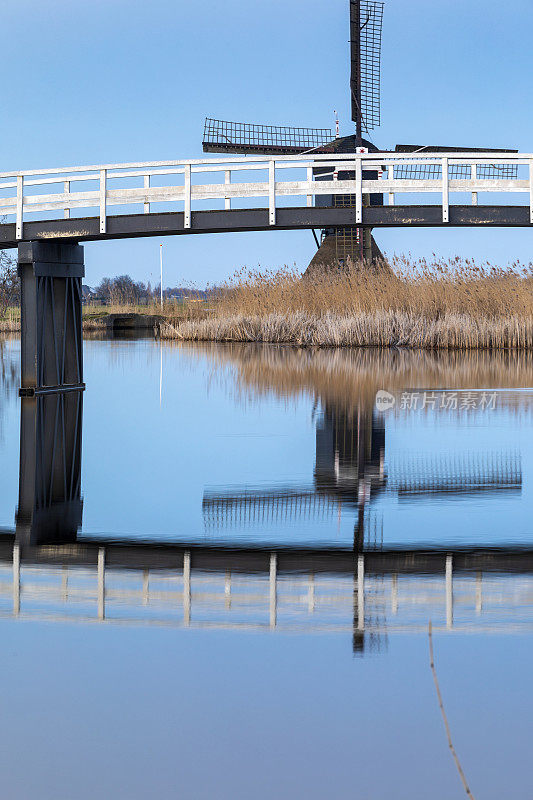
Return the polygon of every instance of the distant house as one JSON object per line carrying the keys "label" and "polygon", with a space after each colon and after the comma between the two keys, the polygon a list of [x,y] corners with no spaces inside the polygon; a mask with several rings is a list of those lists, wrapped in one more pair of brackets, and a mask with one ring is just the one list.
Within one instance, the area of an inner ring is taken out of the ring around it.
{"label": "distant house", "polygon": [[166,298],[172,301],[178,302],[183,301],[187,301],[191,302],[202,301],[207,298],[207,292],[204,290],[184,288],[185,287],[175,287],[170,289],[166,289],[164,293]]}
{"label": "distant house", "polygon": [[97,296],[93,289],[89,285],[82,284],[82,303],[87,304],[85,303],[94,302]]}

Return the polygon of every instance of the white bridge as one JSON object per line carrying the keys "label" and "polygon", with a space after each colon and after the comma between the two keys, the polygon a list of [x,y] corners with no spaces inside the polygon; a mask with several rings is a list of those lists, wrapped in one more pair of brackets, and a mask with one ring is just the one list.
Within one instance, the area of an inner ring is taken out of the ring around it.
{"label": "white bridge", "polygon": [[[533,225],[533,154],[464,153],[443,154],[425,153],[389,153],[220,158],[102,165],[5,173],[0,176],[0,212],[5,222],[0,227],[0,246],[14,246],[21,241],[60,239],[72,241],[201,232],[303,228],[336,226],[471,225]],[[487,203],[497,194],[498,205]],[[502,194],[508,203],[501,205]]]}

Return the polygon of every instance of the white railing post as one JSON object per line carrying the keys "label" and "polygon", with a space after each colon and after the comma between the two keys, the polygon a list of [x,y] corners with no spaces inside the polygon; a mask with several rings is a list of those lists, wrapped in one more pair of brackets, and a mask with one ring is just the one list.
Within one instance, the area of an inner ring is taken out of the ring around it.
{"label": "white railing post", "polygon": [[[225,170],[225,185],[226,187],[230,185],[231,183],[231,170]],[[231,208],[231,199],[226,192],[225,197],[225,210],[230,210]]]}
{"label": "white railing post", "polygon": [[315,578],[314,573],[310,573],[308,581],[308,610],[311,614],[315,609]]}
{"label": "white railing post", "polygon": [[186,163],[184,170],[184,229],[190,229],[191,227],[191,165]]}
{"label": "white railing post", "polygon": [[[313,180],[313,171],[312,167],[308,167],[307,170],[307,182],[310,186],[311,185]],[[308,207],[312,207],[313,203],[313,195],[308,193],[307,198],[307,205]]]}
{"label": "white railing post", "polygon": [[107,184],[107,170],[103,168],[100,172],[100,233],[106,233],[106,221],[107,211],[106,206]]}
{"label": "white railing post", "polygon": [[15,544],[13,548],[13,611],[14,615],[18,615],[20,612],[20,548],[19,544]]}
{"label": "white railing post", "polygon": [[399,603],[398,596],[398,574],[394,573],[392,576],[391,595],[391,608],[392,614],[396,615],[398,612]]}
{"label": "white railing post", "polygon": [[[66,194],[70,194],[70,181],[65,181],[64,184],[64,193]],[[70,208],[66,207],[64,209],[64,219],[69,219],[70,217]]]}
{"label": "white railing post", "polygon": [[533,225],[533,159],[531,159],[529,163],[529,177],[530,199],[530,221]]}
{"label": "white railing post", "polygon": [[20,241],[23,237],[23,203],[24,181],[24,175],[18,175],[17,180],[16,212],[16,239]]}
{"label": "white railing post", "polygon": [[271,160],[269,163],[269,223],[271,226],[276,224],[276,205],[275,182],[275,160]]}
{"label": "white railing post", "polygon": [[358,562],[357,587],[358,611],[358,630],[364,630],[365,624],[365,576],[364,555],[358,555]]}
{"label": "white railing post", "polygon": [[62,575],[61,590],[62,598],[63,602],[67,602],[68,598],[68,583],[69,577],[68,566],[64,565],[62,569]]}
{"label": "white railing post", "polygon": [[[471,178],[475,185],[477,181],[477,164],[471,164]],[[472,206],[478,206],[478,192],[473,190],[472,195]]]}
{"label": "white railing post", "polygon": [[148,605],[150,597],[149,576],[149,569],[145,569],[143,572],[143,580],[142,591],[143,605]]}
{"label": "white railing post", "polygon": [[447,628],[451,629],[453,625],[453,558],[451,554],[446,555],[446,624]]}
{"label": "white railing post", "polygon": [[362,223],[363,219],[362,181],[362,160],[360,155],[356,157],[355,166],[355,173],[356,215],[356,223]]}
{"label": "white railing post", "polygon": [[476,612],[477,615],[481,615],[483,607],[483,597],[482,576],[482,572],[476,572],[476,598],[475,602]]}
{"label": "white railing post", "polygon": [[100,547],[98,551],[97,572],[97,613],[99,621],[105,619],[105,549]]}
{"label": "white railing post", "polygon": [[183,605],[184,623],[187,627],[190,625],[191,613],[191,556],[190,551],[185,551],[183,559]]}
{"label": "white railing post", "polygon": [[[145,175],[144,178],[144,190],[148,193],[150,189],[150,175]],[[148,214],[149,212],[150,214],[150,202],[145,199],[144,206],[144,213]]]}
{"label": "white railing post", "polygon": [[449,222],[449,181],[448,158],[442,158],[442,219],[443,223]]}
{"label": "white railing post", "polygon": [[[394,192],[389,192],[388,197],[388,202],[389,206],[393,206],[395,203],[395,197]],[[389,179],[390,181],[394,180],[394,165],[390,165],[388,169],[389,169]]]}
{"label": "white railing post", "polygon": [[231,571],[226,570],[225,577],[224,590],[225,602],[225,606],[227,609],[231,608]]}
{"label": "white railing post", "polygon": [[270,622],[270,627],[273,628],[277,625],[277,557],[276,553],[271,553],[270,560],[269,590]]}

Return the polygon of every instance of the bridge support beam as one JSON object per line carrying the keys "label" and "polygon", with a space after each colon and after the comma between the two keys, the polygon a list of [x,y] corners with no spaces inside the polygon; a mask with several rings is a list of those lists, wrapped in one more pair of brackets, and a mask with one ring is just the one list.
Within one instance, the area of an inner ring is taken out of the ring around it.
{"label": "bridge support beam", "polygon": [[75,244],[30,241],[20,243],[18,247],[18,268],[21,284],[21,385],[20,394],[25,397],[49,393],[83,389],[81,281],[84,275],[83,247]]}

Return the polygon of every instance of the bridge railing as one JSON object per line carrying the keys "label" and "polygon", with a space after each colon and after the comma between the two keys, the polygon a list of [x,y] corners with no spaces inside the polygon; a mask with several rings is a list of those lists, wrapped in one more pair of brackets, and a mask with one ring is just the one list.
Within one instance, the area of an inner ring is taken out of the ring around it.
{"label": "bridge railing", "polygon": [[363,222],[363,208],[369,195],[382,194],[392,206],[400,195],[407,195],[420,204],[420,195],[436,195],[444,223],[449,221],[450,195],[454,193],[468,194],[473,205],[478,203],[479,193],[517,193],[526,195],[533,224],[533,154],[470,154],[393,154],[300,155],[257,158],[253,157],[157,162],[147,162],[14,172],[0,174],[0,214],[16,224],[16,239],[22,239],[24,221],[42,214],[41,219],[69,218],[72,213],[86,212],[82,216],[99,216],[101,235],[106,233],[108,216],[122,212],[135,213],[132,208],[146,214],[168,210],[183,212],[183,229],[192,229],[194,205],[201,203],[203,208],[231,210],[233,202],[261,199],[268,209],[269,225],[276,226],[276,212],[290,198],[301,198],[301,205],[312,206],[319,196],[352,195],[356,224]]}
{"label": "bridge railing", "polygon": [[390,572],[376,575],[367,569],[364,555],[357,556],[352,574],[289,572],[279,571],[277,554],[273,551],[263,569],[248,573],[196,568],[194,553],[185,550],[182,566],[174,569],[123,569],[106,564],[106,547],[99,548],[96,564],[81,566],[68,563],[40,564],[23,562],[19,546],[14,544],[12,563],[0,562],[0,618],[7,616],[30,618],[196,627],[318,632],[359,630],[374,633],[426,631],[429,618],[436,629],[451,632],[525,632],[533,628],[533,576],[529,573],[455,571],[453,555],[447,554],[443,571],[435,574]]}

